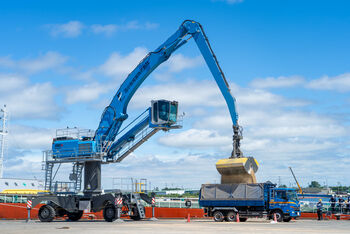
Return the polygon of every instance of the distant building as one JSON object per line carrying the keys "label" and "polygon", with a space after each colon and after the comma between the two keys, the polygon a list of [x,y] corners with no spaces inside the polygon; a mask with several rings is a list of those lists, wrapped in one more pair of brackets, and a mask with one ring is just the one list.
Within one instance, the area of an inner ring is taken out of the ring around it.
{"label": "distant building", "polygon": [[155,195],[183,195],[185,192],[185,190],[163,190],[161,191],[154,192],[157,194]]}
{"label": "distant building", "polygon": [[320,188],[311,187],[307,188],[303,188],[303,193],[310,194],[326,194],[328,195],[333,193],[331,189],[329,188]]}
{"label": "distant building", "polygon": [[33,179],[26,179],[6,178],[0,178],[0,193],[13,194],[31,194],[36,191],[39,191],[44,189],[44,185],[42,181],[37,180]]}

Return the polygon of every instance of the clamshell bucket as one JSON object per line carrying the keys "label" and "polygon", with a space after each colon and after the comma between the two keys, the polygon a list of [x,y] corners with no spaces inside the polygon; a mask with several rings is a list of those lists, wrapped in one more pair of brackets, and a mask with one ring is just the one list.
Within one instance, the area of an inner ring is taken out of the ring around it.
{"label": "clamshell bucket", "polygon": [[256,179],[255,174],[258,169],[258,162],[252,157],[244,157],[240,158],[235,158],[223,159],[219,160],[216,164],[216,167],[218,171],[221,175],[221,184],[244,183],[257,183]]}

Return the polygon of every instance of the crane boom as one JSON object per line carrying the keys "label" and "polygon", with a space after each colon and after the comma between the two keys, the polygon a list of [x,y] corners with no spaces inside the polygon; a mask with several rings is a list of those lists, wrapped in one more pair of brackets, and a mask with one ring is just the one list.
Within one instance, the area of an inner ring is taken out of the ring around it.
{"label": "crane boom", "polygon": [[296,177],[291,167],[289,167],[290,170],[294,179],[295,180],[299,190],[299,193],[302,194],[303,192],[301,186],[300,186]]}
{"label": "crane boom", "polygon": [[241,130],[239,130],[238,117],[235,100],[230,91],[229,85],[205,34],[202,26],[197,22],[190,20],[185,20],[176,32],[154,51],[147,54],[147,55],[128,76],[119,89],[112,100],[109,106],[106,107],[103,113],[98,127],[95,133],[94,140],[101,145],[108,144],[114,141],[124,121],[128,118],[127,111],[128,104],[134,94],[144,80],[148,77],[150,73],[169,58],[173,52],[188,42],[193,37],[220,90],[226,102],[231,118],[233,126],[233,150],[230,158],[242,157],[243,155],[240,149]]}

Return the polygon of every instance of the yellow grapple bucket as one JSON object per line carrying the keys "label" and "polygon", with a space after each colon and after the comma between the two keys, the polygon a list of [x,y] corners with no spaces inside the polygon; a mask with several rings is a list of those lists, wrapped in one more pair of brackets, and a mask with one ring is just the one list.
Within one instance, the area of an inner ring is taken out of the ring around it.
{"label": "yellow grapple bucket", "polygon": [[255,174],[258,169],[259,164],[258,163],[253,157],[245,157],[241,158],[235,158],[223,159],[219,160],[216,164],[216,167],[218,171],[221,175],[221,183],[223,184],[236,183],[256,183],[256,179]]}

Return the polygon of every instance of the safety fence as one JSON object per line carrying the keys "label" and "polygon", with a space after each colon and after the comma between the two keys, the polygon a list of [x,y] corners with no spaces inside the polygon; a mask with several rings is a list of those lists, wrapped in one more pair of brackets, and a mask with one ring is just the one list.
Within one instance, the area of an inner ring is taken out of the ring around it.
{"label": "safety fence", "polygon": [[[324,212],[331,213],[350,214],[350,204],[346,204],[346,203],[341,204],[337,203],[332,207],[330,202],[323,202],[323,207],[322,211]],[[317,202],[301,201],[301,212],[308,213],[317,213]]]}
{"label": "safety fence", "polygon": [[[197,198],[184,198],[168,197],[164,198],[160,197],[156,197],[156,204],[155,202],[156,207],[171,208],[189,208],[185,204],[189,199],[191,202],[191,208],[196,209],[200,208]],[[350,214],[350,205],[344,203],[340,205],[337,203],[333,209],[329,202],[323,202],[323,212],[339,213],[344,214]],[[23,195],[16,195],[0,194],[0,203],[27,203],[27,196]],[[301,207],[301,212],[306,213],[317,213],[317,202],[304,201],[300,201]],[[147,206],[151,206],[150,205],[142,201],[143,205],[147,207]]]}
{"label": "safety fence", "polygon": [[23,195],[12,195],[4,194],[0,194],[0,203],[26,203],[27,201],[27,196]]}

